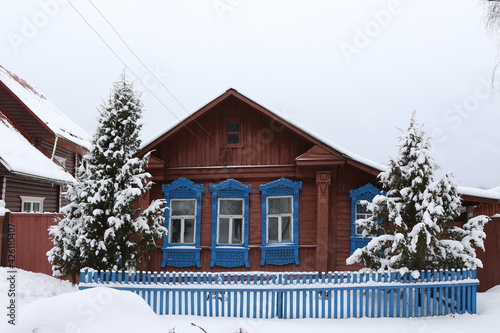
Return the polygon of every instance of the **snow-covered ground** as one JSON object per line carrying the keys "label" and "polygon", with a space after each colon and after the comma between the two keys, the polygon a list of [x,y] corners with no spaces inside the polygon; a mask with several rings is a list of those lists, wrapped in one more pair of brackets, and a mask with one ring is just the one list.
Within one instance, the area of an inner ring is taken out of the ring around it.
{"label": "snow-covered ground", "polygon": [[80,291],[69,283],[46,275],[17,270],[15,290],[17,294],[16,307],[16,326],[8,325],[8,312],[10,283],[8,269],[0,266],[0,312],[0,332],[34,332],[38,333],[77,332],[128,332],[209,333],[230,333],[245,332],[249,333],[284,332],[290,333],[317,332],[440,332],[479,332],[484,333],[500,331],[500,285],[478,296],[478,314],[427,318],[397,319],[346,319],[338,320],[328,319],[268,320],[236,318],[211,318],[187,316],[157,316],[141,298],[133,293],[104,288],[97,288]]}

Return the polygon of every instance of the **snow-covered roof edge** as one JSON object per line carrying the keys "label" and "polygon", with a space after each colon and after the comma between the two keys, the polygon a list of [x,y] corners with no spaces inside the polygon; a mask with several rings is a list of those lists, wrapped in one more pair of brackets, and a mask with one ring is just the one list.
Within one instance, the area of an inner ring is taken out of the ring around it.
{"label": "snow-covered roof edge", "polygon": [[88,150],[90,146],[90,136],[81,128],[63,113],[42,94],[37,88],[15,74],[9,71],[0,65],[0,80],[33,114],[37,118],[44,124],[57,136]]}
{"label": "snow-covered roof edge", "polygon": [[7,170],[13,174],[34,179],[38,179],[58,183],[69,183],[75,181],[74,177],[61,167],[51,160],[27,140],[0,112],[0,137],[10,144],[0,145],[0,162]]}
{"label": "snow-covered roof edge", "polygon": [[213,101],[227,93],[229,91],[233,91],[260,106],[279,118],[308,135],[322,142],[326,145],[342,154],[347,158],[368,166],[374,169],[381,171],[385,170],[385,166],[381,164],[360,156],[322,137],[317,134],[283,115],[271,110],[262,103],[250,98],[234,89],[230,88],[213,98],[207,103],[202,104],[200,107],[195,109],[196,111],[186,116],[155,135],[149,139],[143,142],[140,149],[142,149],[152,143],[184,121],[205,107]]}
{"label": "snow-covered roof edge", "polygon": [[458,193],[462,195],[467,195],[475,197],[487,198],[489,199],[500,200],[500,191],[494,188],[495,189],[483,189],[468,187],[462,186],[458,186],[457,189]]}

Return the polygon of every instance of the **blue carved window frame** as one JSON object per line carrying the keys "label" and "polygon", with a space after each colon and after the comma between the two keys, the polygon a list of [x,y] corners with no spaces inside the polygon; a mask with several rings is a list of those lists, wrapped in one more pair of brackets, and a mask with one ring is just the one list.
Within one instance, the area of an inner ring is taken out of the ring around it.
{"label": "blue carved window frame", "polygon": [[[210,190],[212,193],[212,230],[211,253],[211,258],[210,267],[219,266],[231,268],[241,266],[250,267],[249,258],[249,195],[252,189],[252,185],[246,185],[234,179],[229,179],[217,184],[210,184]],[[243,235],[241,244],[218,244],[219,224],[219,199],[243,199]]]}
{"label": "blue carved window frame", "polygon": [[200,255],[201,249],[200,240],[201,242],[201,220],[202,194],[204,190],[203,184],[196,184],[191,180],[181,177],[168,184],[162,185],[162,190],[166,201],[165,218],[165,226],[170,232],[170,207],[172,200],[181,199],[192,199],[196,200],[196,208],[194,234],[194,243],[171,243],[169,233],[163,238],[162,257],[161,267],[169,266],[178,267],[188,267],[192,266],[201,267]]}
{"label": "blue carved window frame", "polygon": [[[261,265],[269,264],[276,265],[282,265],[294,263],[300,266],[299,253],[299,192],[302,188],[302,181],[295,182],[286,178],[280,178],[280,179],[258,187],[262,194],[262,230]],[[268,199],[274,197],[292,197],[292,242],[268,242]]]}
{"label": "blue carved window frame", "polygon": [[358,234],[356,230],[356,226],[355,222],[357,218],[357,205],[360,201],[365,200],[371,202],[376,195],[381,194],[381,190],[369,183],[355,190],[350,190],[351,204],[351,234],[350,241],[351,245],[350,250],[351,255],[356,249],[361,248],[367,245],[372,238],[368,237],[364,237]]}

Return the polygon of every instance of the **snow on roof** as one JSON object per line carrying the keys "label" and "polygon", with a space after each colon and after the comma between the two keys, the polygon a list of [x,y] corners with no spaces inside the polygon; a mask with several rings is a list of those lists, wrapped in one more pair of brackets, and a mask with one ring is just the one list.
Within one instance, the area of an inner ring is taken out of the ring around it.
{"label": "snow on roof", "polygon": [[74,178],[60,166],[56,164],[30,143],[7,119],[1,112],[0,115],[0,136],[3,142],[9,143],[0,145],[0,162],[12,173],[25,176],[53,181],[58,183],[75,182]]}
{"label": "snow on roof", "polygon": [[500,192],[498,188],[488,189],[482,189],[469,187],[459,186],[457,188],[458,193],[462,195],[467,195],[476,197],[487,198],[491,199],[500,200]]}
{"label": "snow on roof", "polygon": [[14,93],[30,111],[56,135],[87,149],[90,145],[90,136],[82,129],[72,121],[64,114],[33,86],[24,80],[0,65],[0,81],[4,83],[6,87]]}

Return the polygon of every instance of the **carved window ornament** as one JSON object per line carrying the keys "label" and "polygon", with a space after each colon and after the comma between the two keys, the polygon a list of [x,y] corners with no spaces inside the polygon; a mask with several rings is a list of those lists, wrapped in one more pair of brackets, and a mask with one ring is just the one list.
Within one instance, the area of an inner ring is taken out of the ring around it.
{"label": "carved window ornament", "polygon": [[262,230],[261,265],[269,264],[280,265],[294,263],[298,265],[300,264],[298,251],[299,247],[299,192],[302,187],[302,182],[294,182],[285,178],[280,179],[258,187],[262,194]]}
{"label": "carved window ornament", "polygon": [[200,233],[201,227],[201,200],[204,189],[203,184],[196,184],[190,180],[185,178],[179,178],[171,183],[162,185],[162,190],[166,201],[165,218],[165,226],[169,233],[164,237],[162,250],[163,254],[162,262],[161,266],[186,267],[194,266],[201,267],[200,256],[201,247],[200,245],[201,237]]}
{"label": "carved window ornament", "polygon": [[381,194],[380,190],[371,184],[367,184],[357,189],[350,191],[351,203],[351,248],[350,252],[351,254],[358,248],[366,246],[371,239],[370,237],[363,238],[362,233],[362,229],[356,226],[355,221],[359,219],[365,219],[371,216],[371,212],[367,211],[366,206],[362,205],[359,201],[365,200],[371,202],[376,195]]}
{"label": "carved window ornament", "polygon": [[249,250],[249,195],[252,189],[252,185],[246,185],[233,179],[229,179],[217,184],[210,184],[210,190],[212,193],[212,230],[211,259],[210,266],[235,267],[244,266],[248,268],[250,267],[248,256]]}

